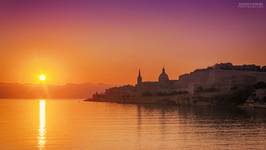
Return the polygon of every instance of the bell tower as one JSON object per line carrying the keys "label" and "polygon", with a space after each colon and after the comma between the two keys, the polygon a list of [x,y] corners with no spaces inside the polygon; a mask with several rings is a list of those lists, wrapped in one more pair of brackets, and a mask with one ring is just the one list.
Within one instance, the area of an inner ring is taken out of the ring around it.
{"label": "bell tower", "polygon": [[137,79],[137,83],[138,87],[140,84],[141,86],[142,80],[140,69],[139,70],[139,71]]}

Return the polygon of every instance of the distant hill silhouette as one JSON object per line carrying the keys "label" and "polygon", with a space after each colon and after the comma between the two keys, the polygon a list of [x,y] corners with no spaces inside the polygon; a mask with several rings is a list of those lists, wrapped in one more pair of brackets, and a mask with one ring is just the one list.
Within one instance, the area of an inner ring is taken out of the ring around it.
{"label": "distant hill silhouette", "polygon": [[12,83],[0,83],[0,98],[86,98],[91,95],[97,91],[102,91],[107,88],[108,88],[114,85],[102,84],[91,84],[93,83],[76,84],[55,85],[30,84]]}

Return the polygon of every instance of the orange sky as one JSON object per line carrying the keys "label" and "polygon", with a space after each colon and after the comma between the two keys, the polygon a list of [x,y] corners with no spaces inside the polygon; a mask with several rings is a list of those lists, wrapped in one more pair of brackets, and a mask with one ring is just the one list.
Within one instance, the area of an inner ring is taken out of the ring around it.
{"label": "orange sky", "polygon": [[1,22],[0,29],[0,65],[1,71],[0,82],[11,82],[34,83],[38,82],[38,75],[42,72],[46,74],[48,83],[58,84],[91,82],[96,83],[135,83],[138,69],[141,68],[143,80],[156,80],[164,65],[171,79],[177,79],[178,75],[192,71],[197,68],[205,67],[220,62],[232,62],[237,64],[248,63],[254,63],[262,65],[266,65],[265,53],[266,49],[265,41],[266,37],[265,9],[243,10],[224,3],[225,7],[215,6],[211,9],[198,8],[196,4],[193,9],[186,7],[178,9],[172,4],[148,5],[140,3],[137,7],[128,8],[129,4],[117,5],[103,5],[81,7],[81,4],[75,5],[73,0],[70,5],[64,5],[60,3],[56,5],[52,1],[40,3],[6,3],[1,5],[6,9],[1,9],[0,18]]}

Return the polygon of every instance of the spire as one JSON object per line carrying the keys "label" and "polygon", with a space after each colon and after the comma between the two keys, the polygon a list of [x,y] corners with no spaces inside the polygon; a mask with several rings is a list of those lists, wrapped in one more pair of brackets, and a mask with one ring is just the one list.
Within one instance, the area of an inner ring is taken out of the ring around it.
{"label": "spire", "polygon": [[139,71],[137,79],[137,85],[141,85],[142,81],[141,72],[139,68]]}

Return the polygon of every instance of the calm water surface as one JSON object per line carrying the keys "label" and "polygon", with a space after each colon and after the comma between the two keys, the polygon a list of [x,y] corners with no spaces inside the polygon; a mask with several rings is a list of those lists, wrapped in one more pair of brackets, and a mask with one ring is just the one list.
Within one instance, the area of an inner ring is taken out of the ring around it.
{"label": "calm water surface", "polygon": [[205,107],[187,107],[148,105],[126,105],[106,103],[98,103],[84,102],[80,100],[0,100],[0,149],[6,150],[13,149],[27,149],[48,150],[53,149],[57,150],[74,149],[266,149],[266,110],[250,111],[211,108]]}

